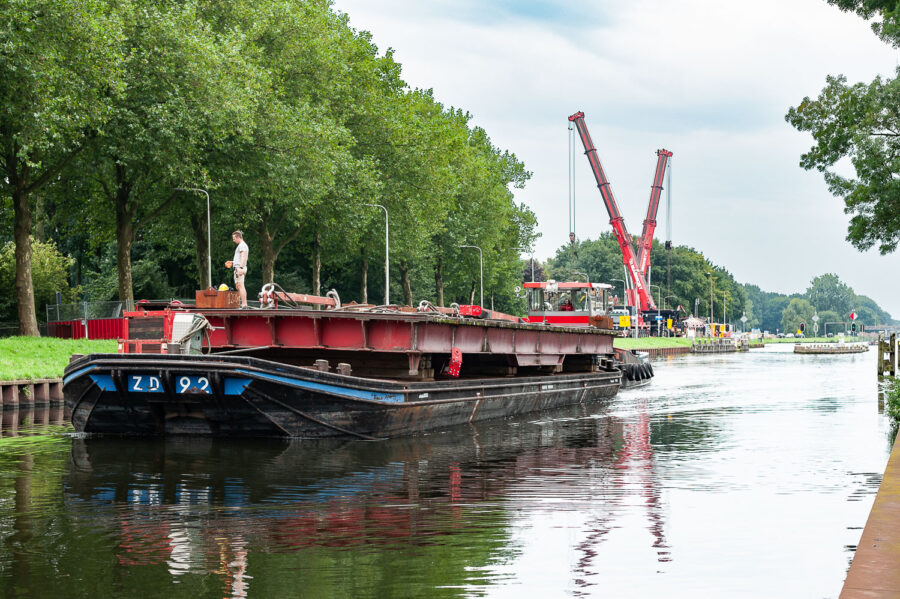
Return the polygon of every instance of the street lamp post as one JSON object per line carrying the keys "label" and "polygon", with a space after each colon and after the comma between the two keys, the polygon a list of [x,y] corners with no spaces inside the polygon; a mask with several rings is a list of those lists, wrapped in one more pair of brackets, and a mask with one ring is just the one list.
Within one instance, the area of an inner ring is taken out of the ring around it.
{"label": "street lamp post", "polygon": [[572,271],[573,275],[581,275],[585,277],[586,278],[586,282],[590,283],[589,276],[589,275],[583,272],[577,271]]}
{"label": "street lamp post", "polygon": [[382,205],[365,203],[365,206],[381,208],[385,214],[385,301],[384,299],[385,305],[390,305],[389,296],[389,287],[390,283],[389,270],[389,225],[388,212],[386,207]]}
{"label": "street lamp post", "polygon": [[480,260],[480,301],[481,299],[480,308],[484,306],[483,297],[483,253],[481,248],[477,246],[471,245],[460,245],[459,248],[470,248],[479,250]]}
{"label": "street lamp post", "polygon": [[710,280],[710,323],[712,323],[714,319],[713,306],[713,282],[712,271],[709,271],[708,273]]}
{"label": "street lamp post", "polygon": [[[663,302],[665,303],[669,298],[674,297],[676,296],[672,295],[668,295],[663,298]],[[665,309],[665,306],[664,307]]]}
{"label": "street lamp post", "polygon": [[207,202],[207,230],[208,236],[207,243],[208,265],[208,286],[212,286],[211,271],[211,230],[210,207],[210,200],[208,192],[204,189],[198,188],[188,188],[178,187],[174,190],[183,191],[188,191],[199,192],[205,194]]}

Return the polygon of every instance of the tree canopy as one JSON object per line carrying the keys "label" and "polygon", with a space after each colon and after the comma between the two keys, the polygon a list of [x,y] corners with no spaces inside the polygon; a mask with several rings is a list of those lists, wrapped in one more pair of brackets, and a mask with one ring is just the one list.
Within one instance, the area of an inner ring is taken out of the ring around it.
{"label": "tree canopy", "polygon": [[[900,81],[897,77],[889,78],[876,77],[871,83],[849,83],[844,75],[827,76],[825,86],[816,99],[806,97],[795,107],[790,108],[785,119],[797,129],[812,134],[814,145],[801,158],[800,164],[804,169],[821,171],[832,194],[843,199],[846,213],[851,216],[846,239],[859,249],[866,250],[876,246],[882,254],[894,252],[900,240],[900,113],[895,109],[900,101]],[[900,3],[886,0],[827,0],[843,10],[855,12],[866,19],[874,19],[873,28],[880,38],[896,47],[900,45]],[[848,160],[854,172],[853,176],[844,175],[837,165],[844,160]]]}
{"label": "tree canopy", "polygon": [[[512,289],[519,281],[519,248],[533,245],[536,222],[532,211],[514,201],[512,189],[523,186],[531,175],[513,153],[495,146],[464,109],[442,105],[430,90],[407,87],[391,51],[380,52],[367,32],[354,30],[328,0],[235,0],[231,2],[150,0],[23,0],[2,5],[0,66],[0,137],[6,194],[0,205],[0,220],[14,224],[14,240],[17,299],[3,297],[7,305],[18,305],[22,333],[36,333],[31,234],[52,241],[71,258],[71,282],[88,300],[133,299],[156,293],[191,297],[194,289],[228,280],[222,264],[231,253],[230,231],[242,229],[251,248],[248,287],[275,280],[296,291],[317,291],[339,284],[345,299],[363,301],[384,292],[383,278],[366,276],[390,249],[392,297],[404,300],[470,301],[481,281],[479,261],[460,245],[477,245],[483,252],[485,297],[496,294],[499,309],[513,309]],[[390,222],[389,249],[383,245],[384,220],[378,206],[386,208]],[[207,262],[216,263],[209,281]]]}

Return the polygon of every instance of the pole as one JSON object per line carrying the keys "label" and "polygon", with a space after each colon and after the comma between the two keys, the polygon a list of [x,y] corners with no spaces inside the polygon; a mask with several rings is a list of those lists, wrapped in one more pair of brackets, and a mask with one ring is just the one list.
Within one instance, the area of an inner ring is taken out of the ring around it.
{"label": "pole", "polygon": [[479,250],[480,260],[480,307],[484,307],[483,296],[483,253],[481,248],[477,246],[471,245],[461,245],[458,247],[465,248],[471,248]]}
{"label": "pole", "polygon": [[671,292],[671,274],[670,259],[672,243],[671,227],[672,229],[671,204],[672,180],[672,172],[673,162],[671,156],[667,166],[667,183],[666,218],[667,256],[667,294]]}
{"label": "pole", "polygon": [[211,268],[211,223],[210,200],[209,194],[205,189],[199,188],[185,188],[179,187],[174,190],[199,192],[205,194],[207,202],[207,243],[208,265],[208,286],[212,287]]}
{"label": "pole", "polygon": [[389,294],[390,277],[389,276],[389,225],[388,212],[385,206],[378,204],[370,204],[366,203],[365,206],[381,208],[385,214],[385,296],[384,305],[390,305]]}
{"label": "pole", "polygon": [[708,272],[710,280],[710,323],[712,323],[714,318],[713,309],[713,286],[712,271]]}

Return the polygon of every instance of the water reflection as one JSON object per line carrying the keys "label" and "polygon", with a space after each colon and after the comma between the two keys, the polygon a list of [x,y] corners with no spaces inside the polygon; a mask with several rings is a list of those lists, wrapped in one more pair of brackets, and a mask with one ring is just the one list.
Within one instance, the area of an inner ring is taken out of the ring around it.
{"label": "water reflection", "polygon": [[40,434],[46,431],[48,426],[53,425],[63,427],[67,422],[64,408],[61,404],[45,405],[36,407],[32,404],[24,404],[15,408],[0,408],[0,437],[14,437],[22,435]]}
{"label": "water reflection", "polygon": [[22,433],[57,430],[58,414],[9,416],[0,433],[0,595],[9,596],[267,597],[272,596],[602,596],[606,597],[743,596],[818,596],[836,596],[877,489],[889,447],[883,417],[878,415],[872,362],[819,360],[766,351],[742,356],[711,356],[659,362],[653,386],[624,392],[607,404],[379,443],[323,441],[81,438],[54,433],[31,438]]}
{"label": "water reflection", "polygon": [[[155,566],[157,584],[167,584],[187,574],[217,578],[225,595],[243,598],[257,583],[268,588],[274,582],[264,574],[275,569],[282,584],[311,585],[325,592],[336,591],[352,579],[362,582],[387,578],[399,585],[414,579],[431,587],[471,588],[499,582],[505,575],[492,573],[492,565],[513,559],[518,550],[509,533],[512,504],[516,512],[546,509],[591,509],[595,532],[578,545],[580,557],[572,575],[584,581],[596,574],[592,562],[596,549],[626,503],[635,500],[645,504],[647,525],[654,538],[650,548],[661,562],[669,561],[664,514],[652,461],[649,417],[645,414],[625,421],[580,408],[545,421],[521,420],[380,443],[235,441],[180,439],[141,442],[111,439],[75,439],[65,480],[66,510],[112,538],[118,567]],[[328,568],[309,567],[327,562]]]}

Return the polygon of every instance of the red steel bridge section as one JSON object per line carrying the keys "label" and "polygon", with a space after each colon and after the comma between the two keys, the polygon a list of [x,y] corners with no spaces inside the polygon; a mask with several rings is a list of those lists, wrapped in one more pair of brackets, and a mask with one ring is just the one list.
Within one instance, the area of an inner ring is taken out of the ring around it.
{"label": "red steel bridge section", "polygon": [[[378,358],[408,358],[409,376],[418,372],[422,357],[449,356],[456,347],[466,358],[467,363],[480,360],[504,364],[509,367],[552,367],[562,371],[567,357],[575,370],[585,370],[591,363],[591,358],[599,354],[613,355],[613,331],[589,327],[574,327],[522,324],[505,321],[447,317],[439,314],[394,312],[384,313],[297,309],[262,310],[184,309],[128,312],[123,352],[128,353],[165,352],[160,341],[171,338],[172,320],[176,314],[190,312],[202,314],[212,327],[205,335],[202,346],[213,353],[233,351],[282,359],[286,356],[330,358],[361,363]],[[144,341],[137,340],[131,332],[141,330]]]}

